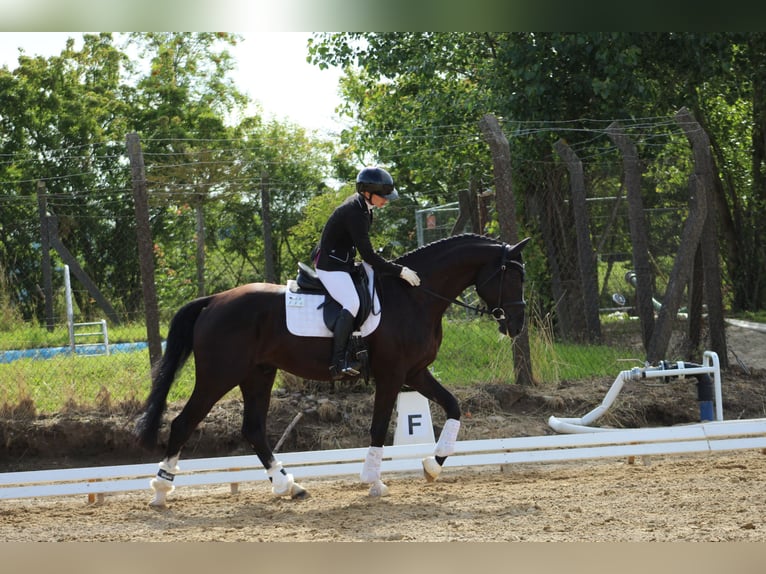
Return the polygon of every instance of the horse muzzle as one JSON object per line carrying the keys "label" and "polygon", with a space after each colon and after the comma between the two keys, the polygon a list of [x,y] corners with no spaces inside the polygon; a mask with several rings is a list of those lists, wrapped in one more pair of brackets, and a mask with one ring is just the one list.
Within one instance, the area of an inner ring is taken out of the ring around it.
{"label": "horse muzzle", "polygon": [[498,328],[501,334],[514,338],[521,333],[523,326],[514,325],[507,321],[498,323]]}
{"label": "horse muzzle", "polygon": [[508,336],[512,338],[518,335],[523,330],[525,317],[524,316],[524,307],[523,303],[515,304],[521,306],[521,312],[516,312],[509,316],[502,307],[495,307],[490,313],[497,322],[500,333]]}

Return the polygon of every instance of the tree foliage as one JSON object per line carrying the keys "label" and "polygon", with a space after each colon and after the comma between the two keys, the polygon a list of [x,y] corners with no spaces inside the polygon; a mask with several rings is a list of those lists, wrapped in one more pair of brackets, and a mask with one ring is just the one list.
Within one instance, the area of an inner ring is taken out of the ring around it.
{"label": "tree foliage", "polygon": [[[717,164],[721,240],[726,248],[726,271],[734,309],[754,309],[766,306],[766,255],[762,241],[766,171],[764,146],[766,127],[765,85],[766,34],[758,33],[510,33],[327,33],[315,35],[310,46],[311,59],[317,66],[340,65],[347,69],[344,81],[345,112],[359,121],[357,127],[344,133],[344,143],[360,157],[371,156],[389,162],[407,187],[422,201],[455,201],[455,192],[470,173],[488,177],[487,148],[475,140],[478,119],[487,112],[501,117],[512,142],[515,184],[523,227],[535,232],[534,197],[547,197],[541,203],[551,205],[547,194],[561,184],[561,166],[552,153],[552,144],[561,137],[585,160],[586,175],[596,195],[613,195],[620,182],[614,151],[603,132],[615,119],[624,123],[635,138],[647,172],[644,183],[649,208],[676,204],[686,194],[690,152],[671,117],[682,107],[688,108],[709,133]],[[450,146],[444,136],[454,136]]]}
{"label": "tree foliage", "polygon": [[[38,182],[42,181],[49,196],[49,211],[57,218],[60,237],[72,252],[81,253],[85,261],[84,267],[98,285],[130,283],[135,266],[120,266],[116,251],[124,251],[127,228],[121,201],[126,184],[124,171],[115,168],[114,155],[120,152],[114,135],[124,133],[126,110],[120,78],[120,68],[126,58],[113,44],[108,34],[85,35],[83,48],[76,52],[70,39],[60,56],[48,58],[21,56],[16,70],[0,69],[0,119],[2,123],[0,175],[3,208],[0,212],[3,251],[1,264],[9,273],[11,287],[25,317],[41,316],[42,300],[33,278],[39,274],[40,256],[40,227],[35,196]],[[82,297],[79,302],[85,312],[92,307],[90,300]]]}
{"label": "tree foliage", "polygon": [[[261,180],[267,175],[273,198],[272,213],[279,251],[278,263],[292,269],[295,261],[287,234],[310,197],[324,189],[333,146],[294,125],[263,121],[245,113],[248,100],[229,79],[233,62],[227,49],[240,39],[235,35],[219,33],[133,33],[117,41],[111,34],[84,35],[80,51],[71,39],[59,55],[48,58],[20,56],[17,68],[0,70],[0,187],[3,193],[0,214],[0,266],[4,274],[2,301],[12,301],[26,319],[43,318],[43,296],[40,285],[40,226],[36,196],[38,182],[44,182],[50,212],[57,217],[60,239],[119,312],[129,320],[141,318],[141,291],[136,248],[132,190],[124,137],[131,131],[140,134],[146,168],[158,285],[162,309],[168,312],[199,293],[230,288],[239,283],[262,279]],[[85,290],[74,288],[78,313],[88,317],[99,312]],[[61,285],[61,273],[54,273],[54,287]]]}

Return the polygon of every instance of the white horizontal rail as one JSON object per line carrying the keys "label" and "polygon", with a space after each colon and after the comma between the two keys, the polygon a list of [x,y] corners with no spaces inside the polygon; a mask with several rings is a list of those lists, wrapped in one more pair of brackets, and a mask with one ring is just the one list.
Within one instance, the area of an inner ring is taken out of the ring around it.
{"label": "white horizontal rail", "polygon": [[[460,441],[456,445],[456,453],[447,459],[445,467],[458,467],[592,459],[597,458],[713,452],[743,449],[766,449],[766,418],[730,421],[719,421],[682,426],[615,430],[597,433]],[[149,481],[157,472],[157,464],[130,465],[4,473],[0,475],[0,499],[85,494],[97,494],[149,489]],[[255,455],[181,460],[181,471],[174,480],[177,486],[237,483],[267,479],[260,462]],[[277,456],[297,479],[359,475],[368,448],[332,450],[282,453]],[[433,454],[434,444],[425,444],[385,446],[382,467],[384,473],[418,471],[422,469],[421,458]]]}

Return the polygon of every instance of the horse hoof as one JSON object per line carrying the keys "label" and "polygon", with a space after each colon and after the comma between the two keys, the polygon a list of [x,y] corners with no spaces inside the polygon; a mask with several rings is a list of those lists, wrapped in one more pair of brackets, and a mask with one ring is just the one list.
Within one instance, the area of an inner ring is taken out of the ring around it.
{"label": "horse hoof", "polygon": [[166,507],[167,496],[175,490],[175,486],[167,480],[156,478],[150,481],[150,485],[153,491],[153,499],[149,502],[149,506],[154,508],[161,509]]}
{"label": "horse hoof", "polygon": [[290,496],[292,500],[304,500],[309,499],[310,495],[307,490],[298,484],[294,483],[291,489]]}
{"label": "horse hoof", "polygon": [[152,508],[158,510],[163,510],[167,508],[167,505],[164,497],[155,497],[150,501],[148,505]]}
{"label": "horse hoof", "polygon": [[442,466],[436,461],[435,457],[431,456],[432,457],[427,457],[422,460],[425,480],[430,483],[436,481],[440,474],[442,470]]}
{"label": "horse hoof", "polygon": [[387,486],[379,480],[376,480],[372,485],[369,492],[369,497],[384,497],[389,495],[389,490]]}

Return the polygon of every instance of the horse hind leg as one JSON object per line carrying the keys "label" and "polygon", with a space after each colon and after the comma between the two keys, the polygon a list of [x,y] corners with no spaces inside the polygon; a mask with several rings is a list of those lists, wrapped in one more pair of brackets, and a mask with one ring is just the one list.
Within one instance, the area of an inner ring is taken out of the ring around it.
{"label": "horse hind leg", "polygon": [[181,449],[187,441],[197,426],[204,418],[216,402],[222,397],[225,392],[217,393],[213,396],[205,397],[195,389],[189,400],[180,413],[172,422],[165,457],[159,464],[157,475],[149,482],[154,496],[148,505],[157,508],[165,508],[167,503],[167,496],[175,490],[173,482],[176,474],[180,471],[178,464]]}
{"label": "horse hind leg", "polygon": [[267,416],[276,369],[266,367],[257,370],[247,382],[240,384],[244,406],[244,413],[242,431],[243,436],[252,446],[265,469],[272,486],[272,493],[276,496],[288,496],[293,499],[299,500],[308,498],[309,494],[300,484],[296,483],[292,474],[286,472],[281,462],[276,460],[267,440],[266,429]]}
{"label": "horse hind leg", "polygon": [[149,505],[156,508],[164,508],[167,504],[167,496],[175,490],[175,486],[173,483],[175,476],[180,470],[178,466],[179,455],[167,457],[160,462],[157,476],[150,481],[150,485],[153,492],[153,497]]}

